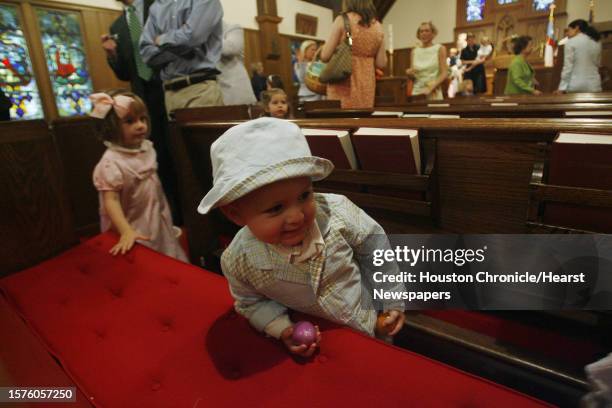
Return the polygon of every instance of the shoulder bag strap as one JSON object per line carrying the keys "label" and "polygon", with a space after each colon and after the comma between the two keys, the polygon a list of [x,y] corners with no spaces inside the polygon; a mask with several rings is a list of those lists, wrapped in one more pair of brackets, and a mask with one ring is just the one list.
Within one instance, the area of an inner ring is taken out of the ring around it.
{"label": "shoulder bag strap", "polygon": [[350,23],[346,13],[342,13],[343,17],[345,31],[347,40],[346,40],[349,46],[352,46],[352,38],[350,28]]}

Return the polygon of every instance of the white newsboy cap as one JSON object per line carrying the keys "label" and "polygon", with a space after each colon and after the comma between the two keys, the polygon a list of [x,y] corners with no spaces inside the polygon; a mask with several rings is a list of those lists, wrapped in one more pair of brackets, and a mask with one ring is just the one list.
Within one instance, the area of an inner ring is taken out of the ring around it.
{"label": "white newsboy cap", "polygon": [[211,156],[213,175],[213,187],[202,200],[198,208],[198,213],[205,214],[215,207],[226,205],[263,186],[280,180],[297,177],[310,177],[314,182],[323,179],[329,175],[334,167],[331,161],[318,157],[312,156],[306,140],[298,126],[286,120],[264,117],[237,125],[229,129],[211,145]]}

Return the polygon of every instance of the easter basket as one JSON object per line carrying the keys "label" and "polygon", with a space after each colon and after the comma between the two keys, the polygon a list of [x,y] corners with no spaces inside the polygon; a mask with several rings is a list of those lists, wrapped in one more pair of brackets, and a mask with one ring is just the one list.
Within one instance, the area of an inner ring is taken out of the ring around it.
{"label": "easter basket", "polygon": [[308,64],[305,77],[305,83],[308,89],[318,94],[324,95],[326,94],[327,84],[320,82],[320,75],[324,68],[326,64],[315,58],[312,62]]}

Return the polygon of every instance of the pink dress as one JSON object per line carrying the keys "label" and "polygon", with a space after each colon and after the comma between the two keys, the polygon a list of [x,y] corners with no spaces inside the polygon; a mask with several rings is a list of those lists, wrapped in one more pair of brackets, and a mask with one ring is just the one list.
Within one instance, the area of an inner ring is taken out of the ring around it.
{"label": "pink dress", "polygon": [[102,191],[115,191],[119,193],[121,207],[128,222],[138,232],[150,238],[150,241],[138,241],[143,245],[169,256],[183,261],[188,262],[186,255],[180,245],[173,228],[169,206],[161,186],[157,173],[157,166],[156,153],[150,140],[144,140],[139,150],[125,148],[106,142],[107,149],[94,169],[93,178],[94,185],[99,192],[101,228],[102,232],[112,228],[112,221],[104,209]]}
{"label": "pink dress", "polygon": [[384,34],[381,24],[377,21],[372,21],[369,27],[363,27],[357,23],[362,19],[358,14],[351,12],[348,14],[353,41],[352,50],[352,73],[348,80],[335,84],[329,84],[327,87],[327,95],[328,99],[340,100],[342,109],[366,109],[374,107],[376,82],[375,75],[375,64],[374,59],[383,40]]}

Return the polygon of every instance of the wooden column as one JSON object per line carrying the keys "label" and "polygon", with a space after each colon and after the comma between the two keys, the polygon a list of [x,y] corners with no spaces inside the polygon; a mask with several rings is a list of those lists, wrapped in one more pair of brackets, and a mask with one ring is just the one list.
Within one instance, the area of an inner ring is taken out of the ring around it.
{"label": "wooden column", "polygon": [[280,73],[280,59],[281,53],[280,46],[281,42],[278,30],[278,24],[283,20],[277,14],[276,0],[257,0],[258,11],[258,15],[256,19],[259,24],[260,45],[261,49],[262,61],[264,65],[264,71],[267,73]]}

